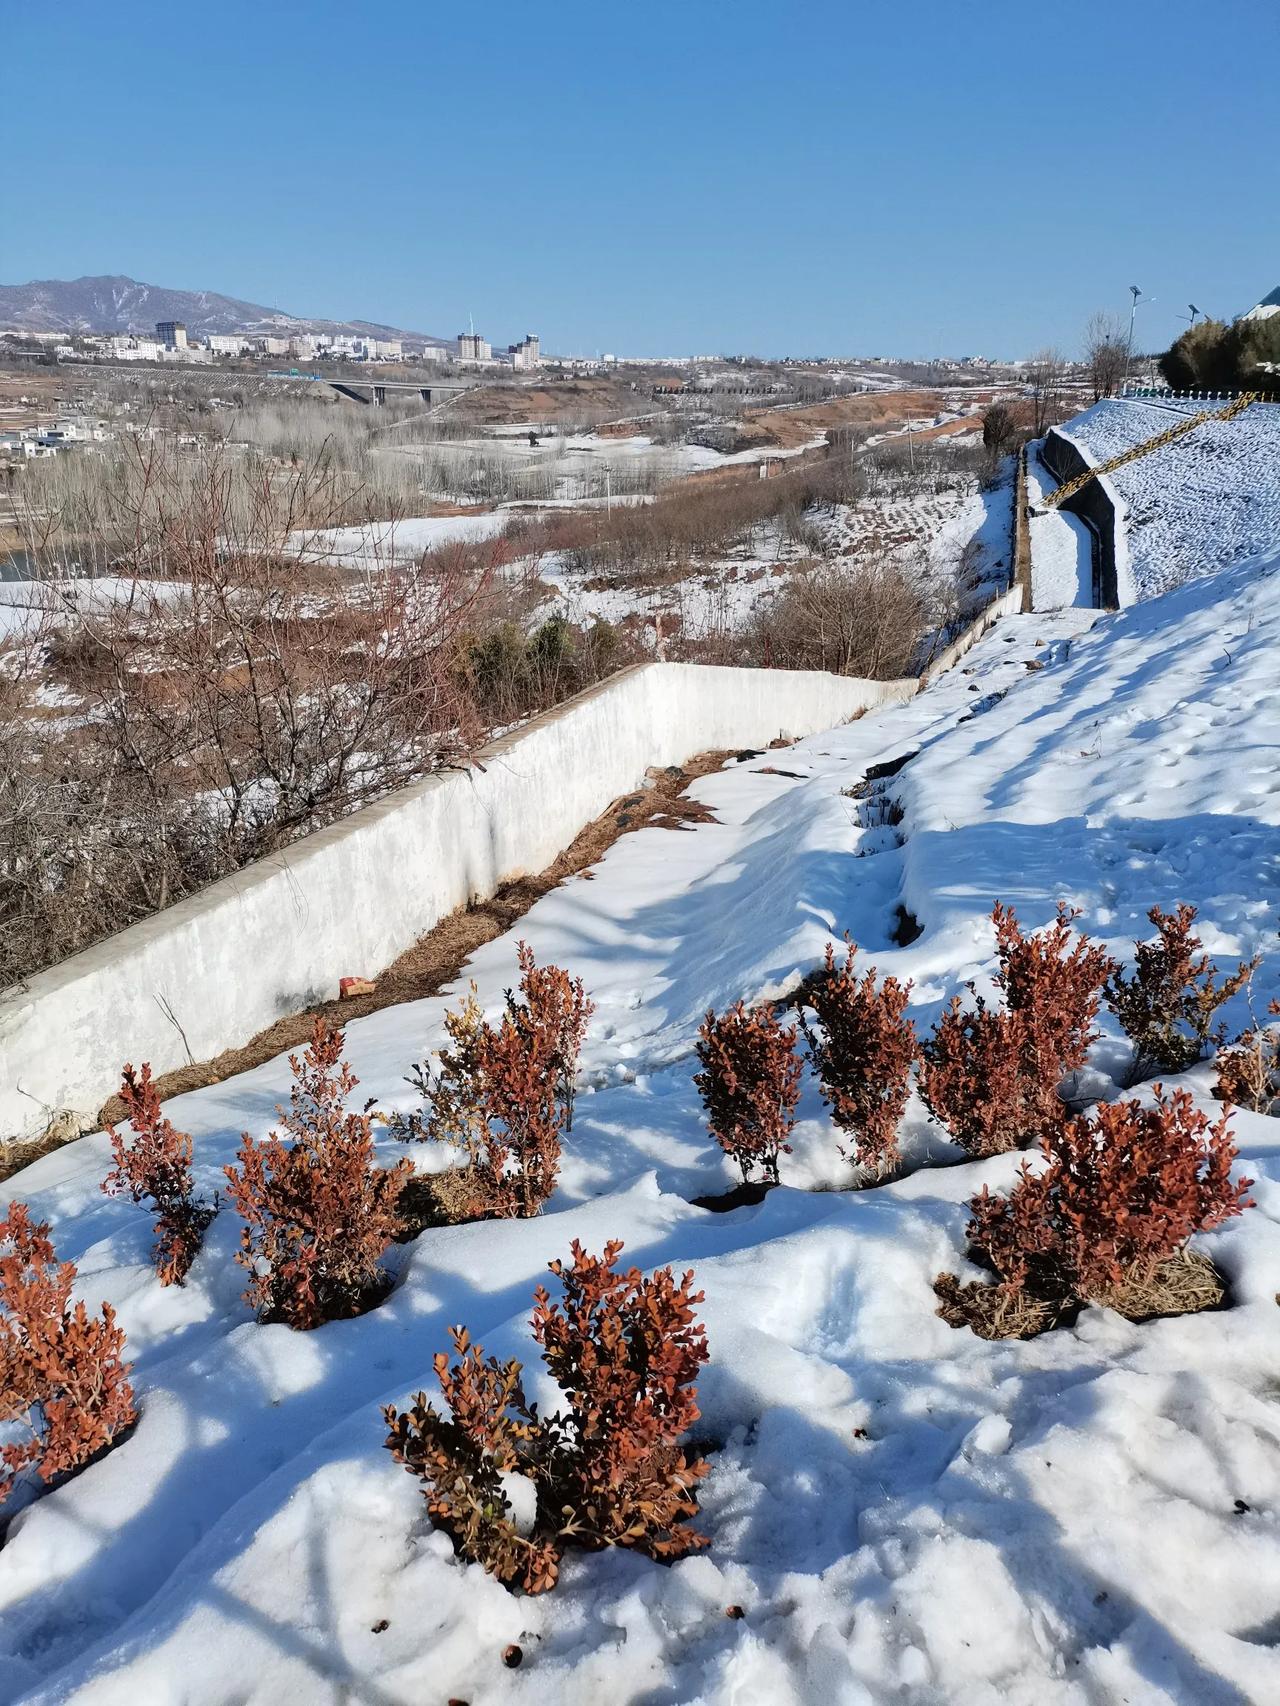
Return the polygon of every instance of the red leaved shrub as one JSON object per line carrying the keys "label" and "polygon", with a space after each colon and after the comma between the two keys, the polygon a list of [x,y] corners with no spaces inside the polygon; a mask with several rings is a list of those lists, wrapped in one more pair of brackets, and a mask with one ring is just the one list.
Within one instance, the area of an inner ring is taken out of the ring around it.
{"label": "red leaved shrub", "polygon": [[758,1164],[767,1179],[778,1182],[778,1155],[791,1149],[786,1140],[795,1123],[794,1112],[798,1100],[802,1063],[796,1052],[797,1028],[783,1027],[769,1005],[749,1009],[740,1001],[719,1017],[709,1009],[700,1031],[696,1051],[703,1070],[693,1077],[707,1114],[708,1127],[726,1154],[738,1163],[745,1183],[754,1165]]}
{"label": "red leaved shrub", "polygon": [[90,1316],[83,1302],[69,1303],[77,1268],[72,1262],[57,1263],[46,1223],[32,1223],[26,1204],[14,1201],[0,1227],[0,1428],[24,1427],[31,1437],[5,1443],[0,1451],[0,1502],[8,1497],[20,1472],[32,1467],[46,1483],[85,1464],[136,1418],[123,1350],[125,1338],[108,1303],[103,1304],[100,1318]]}
{"label": "red leaved shrub", "polygon": [[402,1226],[395,1207],[413,1166],[407,1160],[388,1170],[375,1166],[370,1116],[344,1110],[357,1081],[342,1056],[344,1033],[318,1016],[307,1050],[289,1060],[294,1077],[290,1109],[280,1113],[289,1144],[275,1132],[261,1145],[246,1133],[239,1153],[239,1168],[226,1168],[230,1198],[246,1222],[237,1259],[252,1275],[245,1297],[265,1318],[308,1330],[330,1320],[357,1315],[378,1299],[384,1280],[379,1261]]}
{"label": "red leaved shrub", "polygon": [[526,943],[519,944],[521,1000],[508,989],[504,1012],[496,1027],[485,1022],[473,986],[460,1011],[444,1016],[449,1046],[441,1050],[436,1074],[419,1065],[410,1077],[429,1104],[428,1111],[390,1121],[399,1139],[445,1141],[463,1152],[464,1168],[435,1180],[436,1199],[450,1218],[530,1216],[537,1213],[555,1188],[559,1168],[561,1135],[571,1121],[579,1052],[593,1004],[586,998],[581,980],[571,980],[560,967],[538,967]]}
{"label": "red leaved shrub", "polygon": [[1007,1012],[990,1009],[980,997],[972,1010],[963,1009],[958,996],[944,1009],[931,1035],[921,1045],[920,1095],[932,1114],[945,1126],[951,1139],[975,1158],[993,1155],[1024,1144],[1036,1131],[1036,1114],[1027,1108],[1028,1091],[1040,1102],[1039,1085],[1027,1085],[1022,1070],[1018,1022]]}
{"label": "red leaved shrub", "polygon": [[[1239,1037],[1231,1048],[1220,1051],[1217,1057],[1215,1093],[1224,1102],[1257,1113],[1271,1114],[1280,1100],[1280,1033],[1256,1023]],[[1273,1000],[1268,1009],[1272,1016],[1280,1015],[1280,1002]]]}
{"label": "red leaved shrub", "polygon": [[1131,978],[1116,968],[1105,986],[1106,999],[1135,1048],[1131,1083],[1156,1070],[1183,1072],[1196,1063],[1209,1045],[1223,1042],[1226,1026],[1213,1024],[1217,1010],[1247,984],[1259,959],[1243,962],[1219,984],[1218,969],[1205,954],[1197,956],[1203,942],[1192,930],[1197,908],[1185,903],[1168,915],[1154,905],[1147,914],[1157,931],[1156,941],[1135,944],[1135,968]]}
{"label": "red leaved shrub", "polygon": [[[549,1370],[565,1394],[568,1409],[543,1419],[524,1397],[520,1362],[486,1359],[461,1327],[452,1331],[456,1363],[438,1353],[433,1365],[451,1415],[442,1417],[421,1392],[407,1413],[387,1407],[388,1449],[423,1482],[431,1516],[452,1536],[460,1555],[531,1593],[554,1587],[564,1547],[628,1546],[660,1558],[676,1558],[708,1543],[685,1521],[696,1514],[695,1486],[708,1465],[687,1460],[677,1441],[699,1417],[694,1380],[708,1354],[704,1330],[693,1313],[703,1294],[691,1292],[691,1273],[678,1284],[668,1268],[646,1279],[637,1269],[615,1270],[622,1243],[610,1242],[601,1258],[589,1256],[574,1242],[572,1267],[551,1263],[564,1291],[557,1303],[539,1286],[532,1326]],[[535,1520],[519,1530],[500,1477],[519,1472],[534,1484]]]}
{"label": "red leaved shrub", "polygon": [[[518,959],[522,974],[520,988],[529,1028],[548,1038],[555,1069],[557,1091],[564,1113],[564,1129],[571,1132],[578,1060],[594,1005],[586,996],[582,979],[570,979],[566,971],[554,965],[539,968],[528,945],[522,941],[518,943]],[[507,1003],[509,1011],[516,1011],[520,1006],[508,990]]]}
{"label": "red leaved shrub", "polygon": [[1251,1205],[1248,1180],[1231,1181],[1230,1170],[1236,1155],[1226,1112],[1212,1125],[1184,1090],[1165,1095],[1157,1085],[1155,1104],[1146,1107],[1136,1100],[1098,1105],[1091,1120],[1078,1116],[1042,1139],[1045,1168],[1034,1174],[1026,1162],[1008,1196],[994,1195],[986,1188],[971,1201],[970,1241],[1006,1285],[1040,1294],[1092,1299],[1127,1281],[1147,1276],[1181,1249],[1194,1232],[1212,1229]]}
{"label": "red leaved shrub", "polygon": [[554,1260],[549,1269],[562,1281],[563,1302],[552,1302],[544,1287],[537,1290],[532,1325],[549,1371],[569,1400],[569,1411],[548,1421],[564,1460],[561,1484],[567,1489],[577,1543],[594,1548],[614,1544],[639,1547],[653,1556],[674,1558],[707,1543],[682,1522],[697,1511],[692,1486],[707,1470],[705,1463],[688,1464],[677,1441],[699,1418],[695,1382],[699,1366],[708,1359],[705,1331],[693,1311],[705,1294],[692,1292],[692,1271],[678,1283],[668,1267],[647,1278],[637,1268],[615,1271],[623,1245],[617,1240],[607,1243],[602,1257],[589,1256],[575,1240],[571,1269]]}
{"label": "red leaved shrub", "polygon": [[809,984],[805,997],[821,1024],[821,1036],[815,1036],[806,1025],[806,1040],[835,1124],[854,1139],[853,1159],[881,1174],[892,1170],[898,1163],[897,1129],[907,1102],[911,1067],[917,1055],[914,1023],[904,1017],[912,986],[889,976],[877,987],[874,967],[858,979],[853,972],[857,946],[847,941],[844,965],[837,966],[833,946],[828,943],[824,970]]}
{"label": "red leaved shrub", "polygon": [[993,910],[998,960],[996,982],[1004,998],[1004,1008],[992,1009],[980,998],[969,1012],[953,999],[922,1048],[921,1095],[929,1109],[947,1128],[952,1139],[974,1156],[987,1156],[1009,1150],[1057,1129],[1067,1114],[1057,1089],[1063,1078],[1085,1064],[1105,978],[1115,968],[1103,949],[1081,936],[1072,943],[1071,912],[1060,904],[1054,924],[1031,936],[1021,934],[1014,911],[997,903]]}
{"label": "red leaved shrub", "polygon": [[555,1188],[560,1163],[560,1138],[566,1115],[559,1094],[560,1069],[554,1033],[533,1022],[527,1009],[512,1005],[504,1013],[497,1027],[483,1026],[477,1040],[477,1056],[487,1129],[484,1189],[489,1213],[499,1216],[530,1216],[537,1213]]}
{"label": "red leaved shrub", "polygon": [[432,1363],[450,1414],[443,1417],[420,1391],[406,1413],[388,1405],[382,1413],[390,1431],[384,1443],[405,1468],[422,1479],[431,1519],[452,1537],[460,1556],[479,1563],[506,1585],[517,1584],[530,1594],[555,1587],[561,1548],[551,1528],[554,1513],[540,1508],[541,1521],[528,1536],[517,1529],[502,1477],[519,1472],[534,1481],[543,1507],[543,1428],[525,1397],[517,1358],[501,1364],[472,1345],[465,1327],[450,1329],[456,1362],[440,1351]]}
{"label": "red leaved shrub", "polygon": [[131,1144],[112,1126],[108,1126],[115,1166],[102,1183],[106,1195],[128,1194],[138,1205],[149,1198],[154,1205],[157,1239],[152,1256],[161,1284],[183,1283],[216,1210],[195,1198],[191,1171],[192,1143],[190,1136],[177,1130],[162,1112],[149,1064],[145,1063],[138,1074],[130,1063],[124,1067],[120,1094],[135,1138]]}

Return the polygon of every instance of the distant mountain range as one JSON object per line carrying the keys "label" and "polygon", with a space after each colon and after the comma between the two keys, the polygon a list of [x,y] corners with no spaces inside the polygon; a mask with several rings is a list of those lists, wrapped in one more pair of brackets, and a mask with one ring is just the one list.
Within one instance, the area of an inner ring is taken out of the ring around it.
{"label": "distant mountain range", "polygon": [[183,321],[192,335],[224,334],[271,335],[312,332],[397,338],[415,346],[449,344],[452,340],[363,320],[308,319],[213,292],[180,290],[143,283],[125,276],[112,275],[63,280],[39,280],[17,285],[0,285],[0,330],[36,332],[154,333],[157,321]]}

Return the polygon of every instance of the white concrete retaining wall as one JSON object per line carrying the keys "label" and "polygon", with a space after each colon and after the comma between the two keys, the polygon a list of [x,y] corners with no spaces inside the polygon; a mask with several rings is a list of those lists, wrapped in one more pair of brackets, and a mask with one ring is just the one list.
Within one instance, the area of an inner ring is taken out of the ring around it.
{"label": "white concrete retaining wall", "polygon": [[158,1074],[240,1045],[280,1017],[335,994],[341,974],[375,975],[453,909],[519,875],[544,869],[614,799],[640,785],[648,767],[679,763],[705,750],[764,745],[778,734],[801,736],[834,726],[867,707],[909,699],[919,687],[915,679],[881,683],[817,673],[651,663],[626,670],[482,750],[475,768],[431,777],[386,798],[0,994],[0,1139],[42,1131],[57,1109],[92,1115],[117,1087],[123,1060],[149,1061]]}
{"label": "white concrete retaining wall", "polygon": [[998,620],[1006,616],[1021,613],[1023,608],[1024,591],[1020,584],[1015,584],[1004,594],[993,600],[957,638],[930,662],[921,678],[922,686],[959,662]]}

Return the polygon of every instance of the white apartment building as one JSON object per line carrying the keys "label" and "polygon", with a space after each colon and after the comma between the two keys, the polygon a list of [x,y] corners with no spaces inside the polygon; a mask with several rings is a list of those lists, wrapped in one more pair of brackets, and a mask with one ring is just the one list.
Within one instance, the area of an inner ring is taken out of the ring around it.
{"label": "white apartment building", "polygon": [[527,334],[522,342],[510,345],[508,351],[511,358],[513,369],[517,371],[530,371],[541,367],[540,342],[537,334]]}
{"label": "white apartment building", "polygon": [[248,340],[241,335],[210,334],[207,339],[208,349],[216,356],[238,356],[244,354],[249,348]]}

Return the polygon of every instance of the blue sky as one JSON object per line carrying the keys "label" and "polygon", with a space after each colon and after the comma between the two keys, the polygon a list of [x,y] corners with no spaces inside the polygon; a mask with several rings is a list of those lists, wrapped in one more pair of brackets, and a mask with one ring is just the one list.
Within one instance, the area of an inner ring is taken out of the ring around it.
{"label": "blue sky", "polygon": [[1140,313],[1141,343],[1163,347],[1187,301],[1229,317],[1280,283],[1280,9],[1275,0],[1077,0],[1075,6],[969,0],[665,0],[439,5],[430,0],[222,0],[204,4],[48,0],[0,7],[9,146],[0,182],[0,281],[122,272],[152,283],[217,290],[305,315],[360,316],[448,336],[468,323],[504,342],[534,329],[554,351],[1020,353],[1048,341],[1072,351],[1092,309],[1126,307],[1131,283],[1157,299]]}

